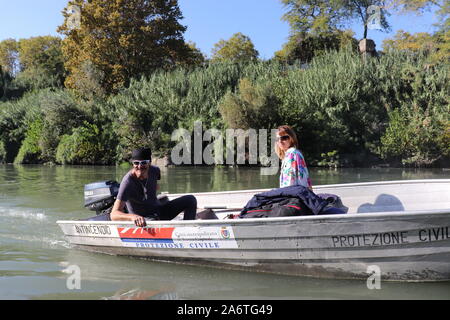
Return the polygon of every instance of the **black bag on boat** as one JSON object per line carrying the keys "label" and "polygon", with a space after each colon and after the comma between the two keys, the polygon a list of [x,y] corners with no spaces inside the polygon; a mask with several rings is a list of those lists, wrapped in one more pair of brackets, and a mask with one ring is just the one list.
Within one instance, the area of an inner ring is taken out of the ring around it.
{"label": "black bag on boat", "polygon": [[323,215],[330,214],[344,214],[348,212],[348,207],[344,206],[340,197],[336,195],[324,193],[325,194],[317,194],[317,196],[321,198],[327,200],[328,204],[319,214]]}
{"label": "black bag on boat", "polygon": [[[260,209],[264,206],[278,204],[276,203],[281,203],[287,199],[295,198],[298,202],[298,207],[302,208],[302,213],[296,215],[307,215],[312,214],[317,215],[328,205],[328,201],[319,197],[313,192],[306,187],[302,186],[289,186],[275,189],[254,195],[240,213],[240,217],[244,217],[250,210]],[[276,216],[275,214],[270,216]]]}
{"label": "black bag on boat", "polygon": [[[288,187],[273,189],[269,191],[257,194],[253,196],[240,213],[239,218],[274,217],[288,216],[309,215],[336,214],[342,214],[347,212],[348,208],[342,205],[340,198],[336,195],[326,194],[317,195],[306,187],[302,186],[288,186]],[[294,209],[299,206],[300,210],[291,212],[289,210]],[[291,207],[285,205],[291,201]]]}
{"label": "black bag on boat", "polygon": [[313,215],[312,211],[300,200],[297,198],[287,198],[278,202],[272,203],[255,208],[250,209],[240,214],[239,218],[253,218],[276,217],[296,216],[307,215]]}
{"label": "black bag on boat", "polygon": [[218,219],[218,218],[212,209],[207,209],[196,213],[196,219],[203,220],[205,220]]}

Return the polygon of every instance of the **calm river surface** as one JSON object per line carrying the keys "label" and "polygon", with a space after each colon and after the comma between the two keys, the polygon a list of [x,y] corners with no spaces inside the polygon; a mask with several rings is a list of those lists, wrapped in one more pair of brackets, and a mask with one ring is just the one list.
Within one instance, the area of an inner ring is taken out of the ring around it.
{"label": "calm river surface", "polygon": [[[71,248],[56,223],[57,220],[81,219],[94,214],[83,208],[83,188],[85,184],[103,180],[119,180],[129,169],[117,167],[61,166],[24,166],[0,165],[0,299],[225,299],[450,299],[450,282],[432,283],[396,283],[382,282],[380,290],[368,290],[365,281],[355,280],[328,280],[233,271],[156,262],[126,257],[117,257],[86,252]],[[161,191],[167,191],[171,193],[269,188],[278,187],[278,176],[262,176],[258,168],[210,168],[185,167],[162,169]],[[351,169],[329,170],[310,168],[313,185],[386,180],[450,178],[450,169]],[[78,265],[81,271],[81,288],[72,290],[67,289],[68,274],[64,270],[71,265]]]}

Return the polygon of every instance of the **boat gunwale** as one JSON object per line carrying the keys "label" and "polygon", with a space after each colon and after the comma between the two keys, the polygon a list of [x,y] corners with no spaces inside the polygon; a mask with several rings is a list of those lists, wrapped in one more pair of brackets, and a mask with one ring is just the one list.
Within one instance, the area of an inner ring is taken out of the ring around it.
{"label": "boat gunwale", "polygon": [[[346,188],[370,186],[385,185],[415,184],[432,183],[450,183],[450,179],[417,179],[415,180],[402,180],[363,182],[354,183],[334,184],[321,185],[313,186],[313,189]],[[259,193],[275,189],[273,188],[266,188],[264,189],[238,190],[226,191],[201,192],[187,193],[172,193],[174,194],[167,193],[164,194],[170,197],[177,197],[182,195],[191,194],[202,196],[203,195],[228,194],[254,193]]]}
{"label": "boat gunwale", "polygon": [[[321,222],[327,222],[323,220],[344,220],[358,218],[364,218],[364,220],[371,218],[379,218],[392,217],[396,218],[410,216],[425,216],[445,214],[450,214],[450,208],[448,209],[418,210],[381,212],[365,213],[338,214],[328,215],[301,216],[289,217],[259,218],[233,219],[196,220],[146,220],[147,227],[165,225],[184,225],[207,224],[222,224],[226,225],[233,224],[255,224],[255,222],[260,222],[256,224],[262,224],[274,222],[304,221],[317,220],[321,220]],[[100,221],[78,220],[57,220],[56,224],[86,224],[131,225],[135,226],[134,222],[130,221]]]}
{"label": "boat gunwale", "polygon": [[[397,211],[358,213],[335,214],[329,215],[315,215],[288,217],[258,218],[234,219],[195,220],[146,220],[148,226],[173,225],[190,225],[199,224],[203,225],[232,224],[261,224],[273,222],[285,222],[301,220],[307,221],[312,220],[318,220],[322,221],[331,220],[342,220],[358,218],[374,218],[393,217],[395,218],[409,216],[449,214],[450,208],[440,208],[438,209],[430,209]],[[406,180],[384,181],[367,182],[327,185],[319,185],[314,188],[321,189],[358,187],[384,185],[425,184],[450,183],[450,179],[425,179],[423,180]],[[136,225],[131,221],[100,221],[78,220],[57,220],[56,224],[98,224],[121,225]],[[262,192],[271,189],[260,189],[256,190],[242,190],[214,192],[192,193],[190,194],[201,196],[213,196],[216,194],[237,194],[258,192]],[[185,194],[166,194],[170,197],[177,197]],[[237,208],[233,210],[228,209],[227,212],[239,212],[242,210]]]}

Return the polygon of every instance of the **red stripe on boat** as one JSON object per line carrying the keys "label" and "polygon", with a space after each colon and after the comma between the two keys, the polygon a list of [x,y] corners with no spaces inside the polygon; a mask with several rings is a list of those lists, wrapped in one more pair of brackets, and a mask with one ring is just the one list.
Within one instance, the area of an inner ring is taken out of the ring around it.
{"label": "red stripe on boat", "polygon": [[175,228],[146,228],[148,227],[140,228],[128,228],[118,227],[118,230],[120,238],[144,239],[172,239],[172,235]]}

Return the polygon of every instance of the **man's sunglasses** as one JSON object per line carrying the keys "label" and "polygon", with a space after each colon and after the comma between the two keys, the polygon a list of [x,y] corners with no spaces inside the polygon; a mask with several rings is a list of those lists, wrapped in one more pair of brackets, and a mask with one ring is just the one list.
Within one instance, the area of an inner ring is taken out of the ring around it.
{"label": "man's sunglasses", "polygon": [[132,163],[134,166],[143,165],[141,166],[145,165],[148,165],[150,162],[150,160],[144,160],[140,161],[132,161]]}
{"label": "man's sunglasses", "polygon": [[285,141],[289,139],[291,137],[288,135],[283,135],[285,136],[281,136],[277,137],[277,141]]}

